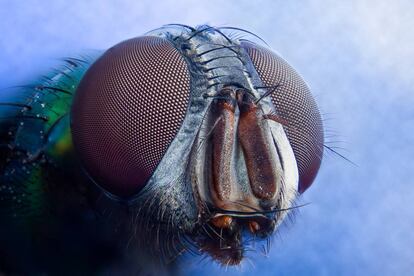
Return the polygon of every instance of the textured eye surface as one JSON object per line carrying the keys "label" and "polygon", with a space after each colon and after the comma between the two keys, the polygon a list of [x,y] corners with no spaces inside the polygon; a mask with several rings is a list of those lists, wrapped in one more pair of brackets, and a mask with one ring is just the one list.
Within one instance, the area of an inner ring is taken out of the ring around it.
{"label": "textured eye surface", "polygon": [[324,138],[321,117],[318,108],[308,87],[304,81],[296,71],[283,59],[274,53],[267,49],[252,43],[247,42],[243,42],[242,45],[247,51],[259,75],[265,86],[274,86],[279,85],[271,95],[273,104],[275,105],[278,115],[287,123],[284,127],[290,143],[294,152],[298,167],[299,173],[299,192],[304,192],[312,183],[319,169],[323,152],[323,142]]}
{"label": "textured eye surface", "polygon": [[91,67],[82,80],[76,92],[71,113],[71,126],[74,144],[86,171],[95,182],[107,191],[117,196],[124,197],[132,196],[143,187],[156,168],[168,147],[178,131],[185,116],[190,90],[189,86],[190,78],[186,63],[178,51],[166,39],[155,37],[139,37],[122,42],[106,51]]}

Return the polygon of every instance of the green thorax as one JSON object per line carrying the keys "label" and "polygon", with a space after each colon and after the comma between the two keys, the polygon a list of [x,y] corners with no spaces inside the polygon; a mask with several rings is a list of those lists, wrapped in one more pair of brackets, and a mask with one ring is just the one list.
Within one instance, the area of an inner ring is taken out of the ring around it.
{"label": "green thorax", "polygon": [[51,194],[60,183],[64,183],[80,169],[77,165],[72,143],[70,127],[70,113],[72,100],[80,80],[96,57],[89,57],[80,59],[71,58],[65,59],[65,63],[61,69],[42,79],[33,85],[21,86],[14,90],[12,96],[13,101],[0,102],[0,217],[9,217],[17,222],[21,221],[25,223],[45,217],[54,212],[55,207],[51,202],[55,200]]}

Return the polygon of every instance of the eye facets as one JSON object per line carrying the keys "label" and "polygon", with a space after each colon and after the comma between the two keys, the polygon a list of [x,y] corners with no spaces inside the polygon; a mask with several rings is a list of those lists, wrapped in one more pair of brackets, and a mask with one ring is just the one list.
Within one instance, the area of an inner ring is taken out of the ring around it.
{"label": "eye facets", "polygon": [[148,179],[154,171],[169,145],[174,138],[184,117],[189,96],[189,74],[184,60],[171,43],[164,39],[155,37],[140,37],[122,42],[109,50],[93,64],[82,80],[76,94],[72,109],[72,130],[75,146],[81,158],[83,165],[90,176],[97,184],[107,191],[119,197],[128,197],[135,194],[144,187]]}

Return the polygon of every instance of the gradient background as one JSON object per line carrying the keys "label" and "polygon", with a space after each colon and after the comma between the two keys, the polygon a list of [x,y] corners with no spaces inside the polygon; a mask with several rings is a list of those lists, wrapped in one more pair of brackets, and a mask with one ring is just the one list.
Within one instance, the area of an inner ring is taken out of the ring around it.
{"label": "gradient background", "polygon": [[[331,146],[343,147],[338,150],[358,165],[353,165],[327,152],[315,184],[302,196],[301,203],[312,202],[309,206],[302,208],[294,223],[283,226],[274,238],[270,254],[267,258],[258,253],[238,268],[229,268],[226,274],[295,275],[414,275],[414,213],[411,205],[414,201],[413,165],[414,153],[414,2],[410,0],[390,1],[361,1],[357,0],[341,1],[196,1],[87,1],[0,1],[0,87],[23,83],[58,63],[58,58],[75,55],[89,49],[105,49],[125,39],[140,35],[149,30],[168,23],[227,25],[245,28],[261,36],[299,71],[310,86],[324,115],[326,128],[337,136],[330,137]],[[198,261],[184,270],[187,274],[210,275],[223,275],[226,270],[208,260]]]}

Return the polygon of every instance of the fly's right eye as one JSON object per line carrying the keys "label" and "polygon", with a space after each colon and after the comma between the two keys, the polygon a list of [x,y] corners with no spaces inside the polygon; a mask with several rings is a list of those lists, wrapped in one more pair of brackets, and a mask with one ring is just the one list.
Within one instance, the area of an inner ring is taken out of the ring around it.
{"label": "fly's right eye", "polygon": [[85,170],[98,185],[113,195],[124,198],[131,197],[141,190],[155,170],[171,142],[175,137],[185,116],[190,92],[190,77],[185,60],[169,41],[156,37],[140,37],[125,41],[109,49],[91,66],[83,78],[76,92],[71,113],[71,126],[74,144]]}

